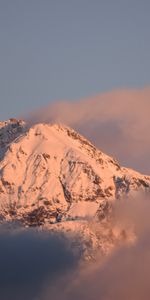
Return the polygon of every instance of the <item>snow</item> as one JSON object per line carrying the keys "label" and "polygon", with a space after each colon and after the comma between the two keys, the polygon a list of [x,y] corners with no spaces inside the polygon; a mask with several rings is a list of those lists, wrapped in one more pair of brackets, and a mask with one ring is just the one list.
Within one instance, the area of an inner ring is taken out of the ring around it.
{"label": "snow", "polygon": [[5,150],[0,163],[0,213],[6,217],[12,217],[9,211],[15,208],[15,218],[24,218],[24,215],[39,207],[43,206],[46,212],[59,211],[62,215],[81,218],[89,218],[95,215],[104,200],[111,202],[125,195],[129,195],[136,191],[149,189],[150,185],[150,178],[142,175],[130,169],[122,168],[115,160],[94,147],[91,143],[73,130],[61,124],[38,124],[28,129],[23,121],[12,120],[1,123],[1,131],[0,142]]}

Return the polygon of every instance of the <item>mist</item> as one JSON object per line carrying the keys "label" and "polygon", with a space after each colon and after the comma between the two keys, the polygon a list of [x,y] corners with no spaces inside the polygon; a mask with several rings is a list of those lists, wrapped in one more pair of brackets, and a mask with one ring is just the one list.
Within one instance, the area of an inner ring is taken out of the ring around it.
{"label": "mist", "polygon": [[24,117],[30,125],[35,123],[46,122],[56,122],[63,123],[72,127],[89,139],[99,148],[106,153],[115,157],[123,166],[134,168],[146,174],[150,174],[150,164],[149,160],[150,144],[150,137],[148,133],[148,129],[150,126],[150,120],[149,116],[150,110],[150,87],[149,87],[137,90],[118,90],[102,94],[89,98],[76,101],[57,101],[47,106],[32,112],[25,116]]}
{"label": "mist", "polygon": [[[63,299],[73,300],[78,299],[82,300],[84,299],[91,300],[95,300],[99,299],[104,300],[121,300],[119,299],[128,300],[146,300],[150,299],[150,291],[149,280],[150,272],[149,268],[150,256],[150,244],[149,237],[150,231],[148,231],[134,246],[130,247],[122,248],[111,257],[102,265],[94,269],[88,270],[86,274],[82,275],[80,279],[70,291]],[[57,294],[54,299],[59,299]]]}
{"label": "mist", "polygon": [[[118,244],[118,247],[107,257],[100,258],[97,252],[96,261],[83,268],[83,267],[78,268],[78,273],[72,274],[71,281],[66,283],[65,280],[57,286],[57,282],[52,294],[53,299],[74,300],[78,299],[79,300],[121,300],[119,299],[128,300],[146,300],[150,299],[150,287],[149,282],[150,274],[150,270],[149,266],[150,262],[150,225],[149,214],[150,204],[148,198],[139,198],[133,199],[125,199],[115,205],[112,220],[112,229],[115,225],[119,229],[123,228],[128,236],[132,230],[135,234],[135,239],[130,243],[124,243]],[[47,291],[45,291],[44,300],[48,300],[51,292],[47,286]]]}

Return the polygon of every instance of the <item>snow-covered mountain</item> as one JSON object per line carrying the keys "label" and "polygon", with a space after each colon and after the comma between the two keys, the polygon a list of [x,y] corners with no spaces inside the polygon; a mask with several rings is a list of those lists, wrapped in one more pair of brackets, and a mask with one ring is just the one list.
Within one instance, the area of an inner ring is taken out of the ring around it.
{"label": "snow-covered mountain", "polygon": [[[0,142],[1,150],[0,173],[0,213],[1,221],[8,220],[19,220],[29,226],[48,224],[59,231],[63,228],[67,231],[74,227],[77,232],[82,226],[82,232],[89,236],[93,235],[98,231],[93,230],[93,224],[90,229],[88,224],[82,221],[86,219],[91,220],[95,217],[101,224],[101,220],[105,219],[111,209],[112,204],[119,199],[123,197],[129,197],[140,191],[148,193],[150,190],[150,178],[132,170],[120,166],[116,160],[110,157],[99,150],[87,140],[72,129],[63,125],[55,124],[38,124],[28,129],[24,122],[13,119],[0,123]],[[107,247],[106,238],[103,230],[101,238],[105,240],[105,252]],[[93,243],[97,243],[97,238],[92,238]]]}
{"label": "snow-covered mountain", "polygon": [[51,125],[47,124],[39,124],[27,129],[24,122],[12,119],[1,124],[0,142],[1,148],[0,177],[0,207],[1,215],[5,217],[15,218],[28,217],[32,223],[36,222],[36,217],[39,213],[39,222],[44,222],[44,219],[54,221],[60,220],[65,217],[72,218],[89,216],[97,214],[102,217],[111,202],[125,195],[128,196],[140,190],[150,191],[150,177],[142,175],[130,169],[120,167],[117,161],[103,153],[84,138],[73,130],[65,126],[56,124]]}

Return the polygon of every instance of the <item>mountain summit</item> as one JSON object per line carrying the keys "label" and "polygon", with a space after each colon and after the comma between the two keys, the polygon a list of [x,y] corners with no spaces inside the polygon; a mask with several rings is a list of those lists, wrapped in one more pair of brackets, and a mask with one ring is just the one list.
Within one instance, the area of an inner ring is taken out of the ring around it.
{"label": "mountain summit", "polygon": [[128,197],[140,191],[148,192],[150,189],[150,177],[146,176],[127,168],[121,167],[117,161],[99,150],[87,140],[72,129],[59,124],[38,124],[28,129],[24,122],[16,119],[11,119],[8,121],[0,123],[0,142],[1,150],[0,154],[1,158],[0,165],[0,212],[2,220],[19,219],[30,225],[40,225],[46,222],[53,223],[60,222],[67,219],[73,219],[96,216],[100,219],[104,217],[112,202],[125,196]]}

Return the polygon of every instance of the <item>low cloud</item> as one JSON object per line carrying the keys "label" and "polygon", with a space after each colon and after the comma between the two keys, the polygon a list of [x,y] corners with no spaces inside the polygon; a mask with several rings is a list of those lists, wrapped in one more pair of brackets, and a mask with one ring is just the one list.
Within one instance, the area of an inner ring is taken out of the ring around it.
{"label": "low cloud", "polygon": [[136,240],[130,244],[120,244],[116,250],[109,257],[101,259],[98,255],[94,264],[80,268],[75,273],[71,273],[69,279],[65,279],[61,282],[55,282],[55,286],[51,291],[48,287],[42,300],[48,300],[51,294],[53,300],[61,299],[64,300],[98,300],[96,299],[105,300],[134,300],[132,299],[141,300],[150,300],[150,284],[149,286],[150,270],[149,266],[150,258],[150,225],[149,214],[150,204],[148,199],[137,198],[139,199],[135,199],[125,200],[118,204],[114,209],[114,213],[112,226],[123,227],[127,235],[129,235],[132,228],[136,234]]}
{"label": "low cloud", "polygon": [[[0,242],[1,246],[0,255],[0,287],[1,299],[6,300],[12,299],[19,300],[47,300],[51,299],[56,300],[92,300],[121,300],[134,300],[150,300],[150,284],[149,286],[150,270],[149,266],[150,258],[150,221],[149,217],[150,205],[149,198],[143,198],[142,194],[139,198],[127,199],[116,202],[113,211],[111,222],[111,227],[114,232],[117,230],[121,231],[124,230],[126,236],[130,239],[130,235],[134,232],[136,238],[129,243],[123,241],[113,250],[112,254],[107,257],[99,256],[99,252],[95,258],[95,262],[84,263],[80,261],[80,254],[75,251],[75,246],[71,247],[69,240],[58,234],[48,232],[31,230],[20,230],[14,231],[6,230],[2,225],[0,228]],[[74,239],[73,235],[70,239]]]}
{"label": "low cloud", "polygon": [[33,230],[20,230],[16,232],[12,229],[8,230],[1,226],[0,227],[0,298],[4,300],[38,300],[46,284],[47,285],[52,286],[53,282],[57,280],[65,274],[67,277],[67,273],[76,268],[79,260],[79,253],[74,253],[71,249],[68,241],[59,234],[52,234],[49,232],[40,232]]}
{"label": "low cloud", "polygon": [[150,136],[147,131],[150,127],[150,120],[149,116],[150,110],[150,87],[137,90],[119,90],[110,92],[86,99],[71,102],[71,101],[59,101],[33,112],[26,118],[30,124],[42,122],[59,122],[64,123],[72,127],[91,140],[97,147],[118,159],[123,165],[137,169],[142,172],[146,173],[150,173],[150,164],[149,160],[150,144]]}
{"label": "low cloud", "polygon": [[[95,269],[87,270],[87,274],[81,275],[80,280],[73,288],[64,298],[66,300],[76,300],[74,299],[83,300],[95,300],[99,299],[104,300],[128,300],[134,300],[132,299],[141,300],[150,300],[150,287],[149,282],[150,272],[149,268],[150,254],[150,244],[149,237],[150,231],[145,234],[147,235],[142,236],[139,240],[134,246],[130,247],[125,247],[121,249],[109,258],[104,264],[97,267]],[[56,296],[55,300],[60,298]]]}

